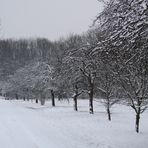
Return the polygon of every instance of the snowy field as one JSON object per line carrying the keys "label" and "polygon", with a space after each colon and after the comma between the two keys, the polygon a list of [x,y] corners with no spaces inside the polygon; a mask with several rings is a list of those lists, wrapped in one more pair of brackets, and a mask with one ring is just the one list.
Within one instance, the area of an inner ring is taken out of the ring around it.
{"label": "snowy field", "polygon": [[138,135],[134,130],[135,115],[132,110],[128,107],[123,106],[119,105],[114,106],[112,110],[112,120],[110,123],[107,119],[107,116],[104,108],[100,103],[95,102],[95,114],[91,116],[88,112],[88,101],[84,101],[80,100],[78,102],[79,108],[78,112],[73,111],[72,102],[69,104],[66,102],[56,102],[57,106],[55,108],[51,107],[50,102],[48,102],[45,106],[41,106],[33,102],[13,101],[4,100],[0,97],[0,147],[3,148],[148,148],[148,111],[144,113],[141,117],[140,132]]}

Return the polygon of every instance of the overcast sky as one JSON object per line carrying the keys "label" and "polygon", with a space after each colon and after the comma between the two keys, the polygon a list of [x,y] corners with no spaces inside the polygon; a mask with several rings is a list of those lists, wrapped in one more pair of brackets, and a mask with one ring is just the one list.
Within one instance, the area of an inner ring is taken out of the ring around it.
{"label": "overcast sky", "polygon": [[17,38],[40,37],[45,37],[52,40],[58,39],[60,37],[64,37],[68,35],[70,33],[81,33],[86,31],[92,23],[92,22],[95,17],[102,9],[102,5],[96,0],[0,0],[0,9],[1,31],[0,33],[2,38]]}

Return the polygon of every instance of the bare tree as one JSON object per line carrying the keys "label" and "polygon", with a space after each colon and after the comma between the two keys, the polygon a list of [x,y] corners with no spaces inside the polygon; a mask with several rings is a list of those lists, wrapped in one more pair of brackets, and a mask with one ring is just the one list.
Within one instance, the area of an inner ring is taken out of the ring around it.
{"label": "bare tree", "polygon": [[116,93],[118,90],[117,83],[112,72],[107,69],[109,68],[105,68],[106,66],[104,68],[104,65],[102,70],[101,68],[100,76],[98,82],[99,84],[97,85],[97,89],[101,98],[102,98],[101,101],[104,105],[105,106],[107,113],[109,122],[111,119],[111,107],[118,102],[119,102],[119,98],[117,96],[116,98]]}
{"label": "bare tree", "polygon": [[99,52],[104,52],[109,55],[109,58],[114,68],[112,70],[118,79],[118,83],[122,86],[125,91],[127,98],[128,103],[134,110],[136,114],[136,132],[139,132],[139,128],[140,114],[146,110],[147,106],[147,82],[148,84],[147,77],[147,61],[148,53],[147,55],[148,40],[147,35],[148,37],[148,32],[147,30],[148,26],[146,22],[148,21],[148,2],[144,0],[138,0],[140,1],[134,0],[110,0],[102,13],[98,17],[100,27],[102,32],[103,40],[98,43],[98,48],[95,50]]}

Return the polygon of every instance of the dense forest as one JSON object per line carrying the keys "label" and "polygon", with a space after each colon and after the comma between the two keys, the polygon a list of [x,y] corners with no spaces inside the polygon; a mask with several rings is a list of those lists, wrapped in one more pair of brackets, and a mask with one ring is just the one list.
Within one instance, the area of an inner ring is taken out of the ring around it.
{"label": "dense forest", "polygon": [[78,105],[77,98],[89,99],[89,110],[90,114],[94,113],[93,103],[94,99],[102,102],[106,110],[109,120],[111,120],[111,114],[110,110],[113,105],[117,103],[122,103],[132,108],[136,115],[136,132],[139,132],[139,126],[140,116],[148,107],[148,0],[112,0],[103,3],[105,6],[103,11],[94,19],[93,26],[86,32],[80,35],[75,34],[71,34],[66,38],[62,38],[56,41],[52,41],[43,38],[31,39],[22,39],[18,40],[10,39],[0,39],[0,93],[8,99],[21,99],[25,100],[28,99],[35,100],[37,104],[40,101],[43,106],[46,100],[51,99],[52,101],[52,106],[56,106],[55,99],[62,100],[66,100],[73,99],[74,105],[74,110],[78,111]]}

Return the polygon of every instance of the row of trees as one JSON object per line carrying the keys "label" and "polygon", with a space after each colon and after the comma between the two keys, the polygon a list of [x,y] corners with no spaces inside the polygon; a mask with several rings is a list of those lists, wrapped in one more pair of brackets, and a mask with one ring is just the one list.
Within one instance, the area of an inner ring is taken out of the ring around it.
{"label": "row of trees", "polygon": [[109,0],[108,2],[104,1],[105,7],[102,13],[95,19],[93,28],[83,35],[71,35],[66,39],[61,39],[55,42],[51,42],[45,39],[39,39],[31,41],[27,40],[23,41],[22,40],[16,41],[8,40],[10,41],[1,41],[0,46],[4,65],[12,59],[22,65],[15,67],[15,69],[9,73],[6,73],[7,81],[4,86],[7,93],[11,96],[13,92],[17,97],[24,98],[35,98],[37,103],[39,98],[43,106],[45,98],[48,98],[50,93],[52,100],[52,105],[55,106],[55,96],[60,99],[65,98],[73,98],[74,104],[74,110],[78,110],[77,100],[80,95],[86,95],[89,99],[89,111],[92,115],[94,113],[93,102],[94,98],[101,98],[100,100],[105,106],[109,120],[111,120],[111,112],[110,110],[113,105],[118,102],[129,105],[135,112],[136,116],[136,132],[139,132],[139,127],[140,115],[148,108],[148,22],[148,2],[145,0]]}
{"label": "row of trees", "polygon": [[102,35],[103,40],[99,43],[95,51],[102,56],[102,52],[109,60],[109,62],[107,65],[111,66],[111,70],[120,85],[125,92],[128,104],[132,107],[136,114],[136,131],[139,132],[139,126],[140,114],[144,112],[147,108],[148,98],[148,22],[148,1],[144,0],[111,0],[107,5],[107,6],[99,17],[95,21],[102,20],[101,25],[100,23],[101,28],[100,28]]}

